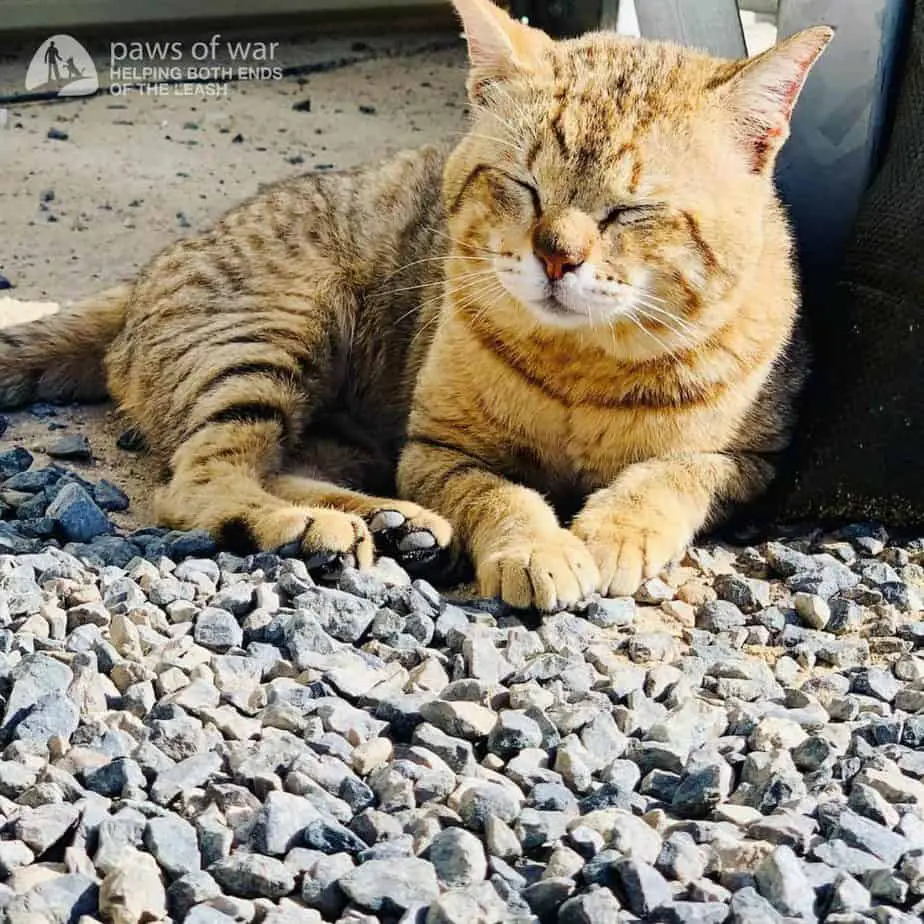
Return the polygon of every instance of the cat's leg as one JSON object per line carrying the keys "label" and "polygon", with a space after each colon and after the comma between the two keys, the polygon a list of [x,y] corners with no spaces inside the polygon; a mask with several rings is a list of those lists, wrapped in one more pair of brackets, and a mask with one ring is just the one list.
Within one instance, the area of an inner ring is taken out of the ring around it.
{"label": "cat's leg", "polygon": [[274,495],[301,506],[335,508],[360,517],[366,522],[373,536],[377,550],[406,564],[429,561],[438,553],[448,547],[452,534],[451,526],[443,517],[412,502],[369,495],[319,479],[283,474],[270,479],[266,487]]}
{"label": "cat's leg", "polygon": [[461,450],[420,440],[410,440],[402,455],[397,476],[401,494],[440,511],[452,524],[457,540],[473,559],[480,592],[487,596],[497,596],[518,609],[534,606],[546,611],[574,604],[595,589],[598,583],[597,567],[585,546],[575,535],[561,527],[553,510],[537,492],[492,473],[484,462]]}
{"label": "cat's leg", "polygon": [[210,531],[223,546],[242,552],[256,550],[285,550],[287,555],[299,555],[320,564],[335,558],[345,565],[370,566],[374,550],[371,532],[362,516],[338,507],[309,502],[294,502],[267,489],[267,480],[280,469],[284,423],[257,406],[241,412],[235,419],[210,422],[191,435],[175,452],[171,461],[172,480],[156,495],[155,510],[160,522],[179,529],[202,528]]}
{"label": "cat's leg", "polygon": [[628,466],[609,487],[597,491],[590,496],[571,526],[572,532],[584,542],[594,558],[600,571],[600,592],[611,596],[632,595],[645,578],[654,576],[668,563],[681,555],[699,530],[722,517],[729,505],[749,501],[765,489],[773,475],[773,467],[765,458],[745,453],[699,453],[645,461]]}

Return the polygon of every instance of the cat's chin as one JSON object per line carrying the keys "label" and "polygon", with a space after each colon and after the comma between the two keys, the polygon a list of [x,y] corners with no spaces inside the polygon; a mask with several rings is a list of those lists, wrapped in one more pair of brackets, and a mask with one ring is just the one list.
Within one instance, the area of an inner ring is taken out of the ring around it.
{"label": "cat's chin", "polygon": [[609,327],[620,313],[611,311],[602,312],[586,305],[573,306],[565,303],[552,295],[545,298],[522,303],[538,322],[546,326],[572,330],[599,327]]}
{"label": "cat's chin", "polygon": [[576,310],[564,304],[556,298],[550,296],[544,299],[528,303],[526,307],[541,323],[556,327],[572,329],[591,326],[594,322],[593,318],[584,310]]}

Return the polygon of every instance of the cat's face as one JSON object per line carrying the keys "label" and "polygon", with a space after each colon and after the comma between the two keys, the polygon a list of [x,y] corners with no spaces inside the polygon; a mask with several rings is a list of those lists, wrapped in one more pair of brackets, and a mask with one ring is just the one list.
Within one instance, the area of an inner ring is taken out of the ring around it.
{"label": "cat's face", "polygon": [[511,21],[484,0],[456,0],[464,19],[474,64],[469,85],[474,105],[472,130],[451,156],[444,181],[450,233],[457,245],[448,268],[459,303],[478,311],[514,315],[545,326],[647,331],[652,353],[676,348],[721,325],[735,289],[760,257],[762,220],[773,196],[771,173],[802,78],[830,37],[826,30],[803,34],[803,42],[744,67],[669,45],[636,41],[602,33],[559,43]]}

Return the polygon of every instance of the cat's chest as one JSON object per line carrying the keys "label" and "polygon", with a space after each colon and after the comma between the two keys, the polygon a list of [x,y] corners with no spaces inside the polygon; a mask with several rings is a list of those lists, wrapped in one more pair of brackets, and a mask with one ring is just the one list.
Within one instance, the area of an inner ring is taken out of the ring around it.
{"label": "cat's chest", "polygon": [[690,450],[694,445],[713,441],[721,428],[710,414],[698,414],[676,409],[655,410],[650,408],[606,408],[584,405],[549,407],[539,410],[543,402],[534,398],[533,417],[539,416],[545,425],[536,428],[525,415],[519,419],[520,428],[511,427],[504,436],[512,442],[526,438],[536,450],[537,467],[551,485],[574,485],[584,489],[593,489],[609,483],[624,468],[635,461]]}
{"label": "cat's chest", "polygon": [[593,399],[569,401],[513,374],[505,378],[503,403],[498,401],[498,391],[483,387],[479,402],[488,415],[498,458],[506,458],[513,470],[509,473],[550,494],[586,493],[609,484],[627,465],[652,458],[694,452],[721,451],[734,435],[746,404],[733,395],[722,393],[703,395],[661,393],[659,401],[651,394],[637,396],[637,400],[618,400],[622,392],[615,387],[612,392],[598,391]]}
{"label": "cat's chest", "polygon": [[685,453],[722,451],[728,446],[751,402],[758,377],[749,383],[731,375],[721,380],[678,366],[653,375],[634,367],[622,370],[604,362],[581,356],[562,357],[538,351],[526,356],[499,340],[489,343],[462,325],[440,331],[426,365],[417,396],[427,429],[490,461],[497,471],[551,495],[588,492],[608,484],[628,465],[651,458]]}

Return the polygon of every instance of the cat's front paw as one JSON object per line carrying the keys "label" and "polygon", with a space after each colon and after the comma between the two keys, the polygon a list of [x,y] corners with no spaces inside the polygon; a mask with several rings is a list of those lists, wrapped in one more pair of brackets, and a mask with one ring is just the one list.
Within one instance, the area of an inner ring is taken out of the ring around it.
{"label": "cat's front paw", "polygon": [[511,536],[475,563],[480,593],[488,597],[499,597],[515,608],[525,609],[533,607],[545,611],[552,611],[573,605],[591,594],[599,584],[599,573],[590,552],[575,535],[563,529],[550,532],[524,536]]}
{"label": "cat's front paw", "polygon": [[573,534],[584,542],[596,564],[600,577],[598,589],[601,594],[612,597],[633,595],[645,579],[656,576],[668,563],[682,555],[692,538],[688,530],[681,525],[652,518],[647,518],[636,510],[621,515],[616,511],[606,515],[591,513],[579,515],[571,527]]}

